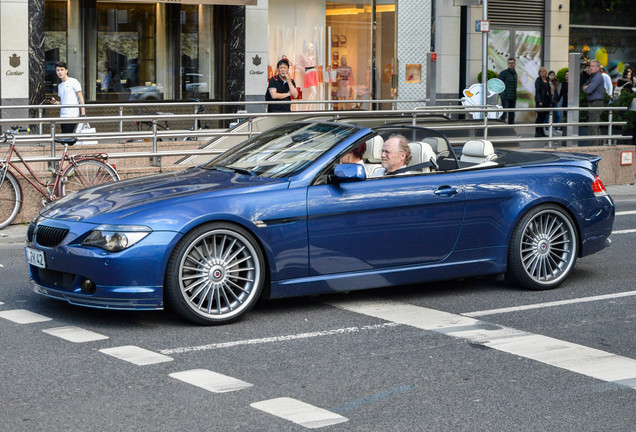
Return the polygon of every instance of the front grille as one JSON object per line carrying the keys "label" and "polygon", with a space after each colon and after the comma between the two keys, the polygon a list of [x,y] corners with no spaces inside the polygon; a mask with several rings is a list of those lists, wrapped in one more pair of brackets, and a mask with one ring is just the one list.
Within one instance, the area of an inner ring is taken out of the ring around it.
{"label": "front grille", "polygon": [[34,235],[35,242],[40,245],[46,247],[54,247],[60,244],[64,239],[69,232],[68,228],[64,228],[54,227],[43,225],[38,225],[35,230]]}

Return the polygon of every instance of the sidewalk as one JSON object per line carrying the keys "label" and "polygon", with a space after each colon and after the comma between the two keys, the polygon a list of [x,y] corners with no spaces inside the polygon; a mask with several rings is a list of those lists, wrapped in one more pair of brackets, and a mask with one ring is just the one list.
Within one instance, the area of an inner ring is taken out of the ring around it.
{"label": "sidewalk", "polygon": [[[18,224],[16,225],[11,225],[1,230],[0,231],[0,246],[12,244],[24,244],[27,228],[27,224]],[[611,197],[617,201],[636,200],[636,184],[626,185],[611,185],[606,188]]]}

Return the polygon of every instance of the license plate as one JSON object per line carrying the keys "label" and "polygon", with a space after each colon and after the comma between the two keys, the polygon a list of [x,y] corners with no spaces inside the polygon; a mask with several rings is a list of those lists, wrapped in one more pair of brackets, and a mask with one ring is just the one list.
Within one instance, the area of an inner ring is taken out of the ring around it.
{"label": "license plate", "polygon": [[46,268],[45,261],[44,253],[41,251],[32,249],[27,247],[25,249],[26,255],[26,259],[29,264],[42,268]]}

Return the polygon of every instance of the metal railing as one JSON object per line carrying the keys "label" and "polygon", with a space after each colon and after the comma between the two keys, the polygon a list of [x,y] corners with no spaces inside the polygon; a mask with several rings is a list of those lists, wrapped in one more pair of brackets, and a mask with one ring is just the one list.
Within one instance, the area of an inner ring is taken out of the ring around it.
{"label": "metal railing", "polygon": [[[27,161],[32,162],[56,160],[54,138],[76,136],[82,139],[96,140],[100,143],[115,143],[130,140],[143,140],[152,143],[152,152],[137,152],[109,153],[110,158],[158,157],[163,156],[183,156],[203,154],[219,154],[224,150],[208,149],[158,151],[158,141],[194,137],[200,141],[225,136],[251,137],[259,133],[254,127],[254,122],[263,117],[282,117],[281,121],[312,116],[335,121],[344,121],[352,117],[370,119],[386,118],[391,121],[408,122],[413,125],[427,126],[426,120],[437,115],[449,119],[465,116],[470,118],[471,112],[484,113],[481,119],[474,119],[464,124],[453,123],[445,125],[438,121],[434,127],[439,130],[483,130],[482,137],[496,144],[532,142],[544,143],[545,147],[552,147],[557,142],[574,143],[585,140],[605,140],[609,145],[633,137],[613,134],[616,128],[626,123],[613,121],[613,113],[627,110],[627,107],[609,107],[559,108],[555,111],[609,111],[608,122],[575,122],[553,123],[553,108],[524,108],[504,109],[493,106],[477,106],[465,107],[456,105],[421,107],[410,109],[396,109],[399,104],[424,104],[423,100],[392,100],[321,101],[301,101],[291,103],[295,105],[341,103],[391,104],[392,110],[359,110],[294,111],[287,113],[271,113],[238,111],[229,113],[210,113],[196,114],[199,106],[212,107],[244,107],[257,106],[262,109],[264,102],[174,102],[134,104],[147,109],[157,107],[163,110],[178,106],[192,109],[192,114],[167,114],[163,113],[132,115],[124,115],[124,104],[86,104],[87,112],[94,108],[118,108],[119,116],[89,116],[81,118],[32,117],[0,119],[0,127],[34,125],[37,133],[17,135],[17,144],[34,144],[50,146],[50,157],[27,157]],[[549,121],[542,125],[527,123],[511,125],[488,118],[487,112],[527,112],[550,111]],[[119,125],[117,132],[98,132],[89,136],[74,134],[56,134],[55,126],[60,123],[74,123],[88,122],[94,125],[109,123]],[[232,130],[226,128],[202,129],[159,130],[158,123],[166,122],[191,121],[195,127],[202,122],[208,121],[241,123],[244,127]],[[503,137],[489,137],[490,132],[500,129],[545,127],[549,130],[546,138],[513,136]],[[578,134],[578,128],[593,125],[609,128],[606,135],[589,136]],[[25,105],[1,107],[4,112],[8,109],[35,110],[41,114],[44,110],[60,106]],[[152,127],[146,131],[126,131],[124,124],[149,123]],[[567,136],[555,136],[554,127],[568,127]],[[462,144],[467,139],[451,138],[451,144]],[[49,128],[49,133],[43,133],[45,126]]]}

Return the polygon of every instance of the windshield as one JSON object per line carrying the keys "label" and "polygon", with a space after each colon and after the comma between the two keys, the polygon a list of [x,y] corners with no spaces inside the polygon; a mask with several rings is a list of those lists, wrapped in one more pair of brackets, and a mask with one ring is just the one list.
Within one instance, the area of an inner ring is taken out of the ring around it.
{"label": "windshield", "polygon": [[343,139],[353,134],[359,129],[345,125],[324,124],[316,123],[290,123],[264,133],[223,154],[204,165],[205,169],[229,169],[252,175],[270,178],[288,177],[301,171]]}

